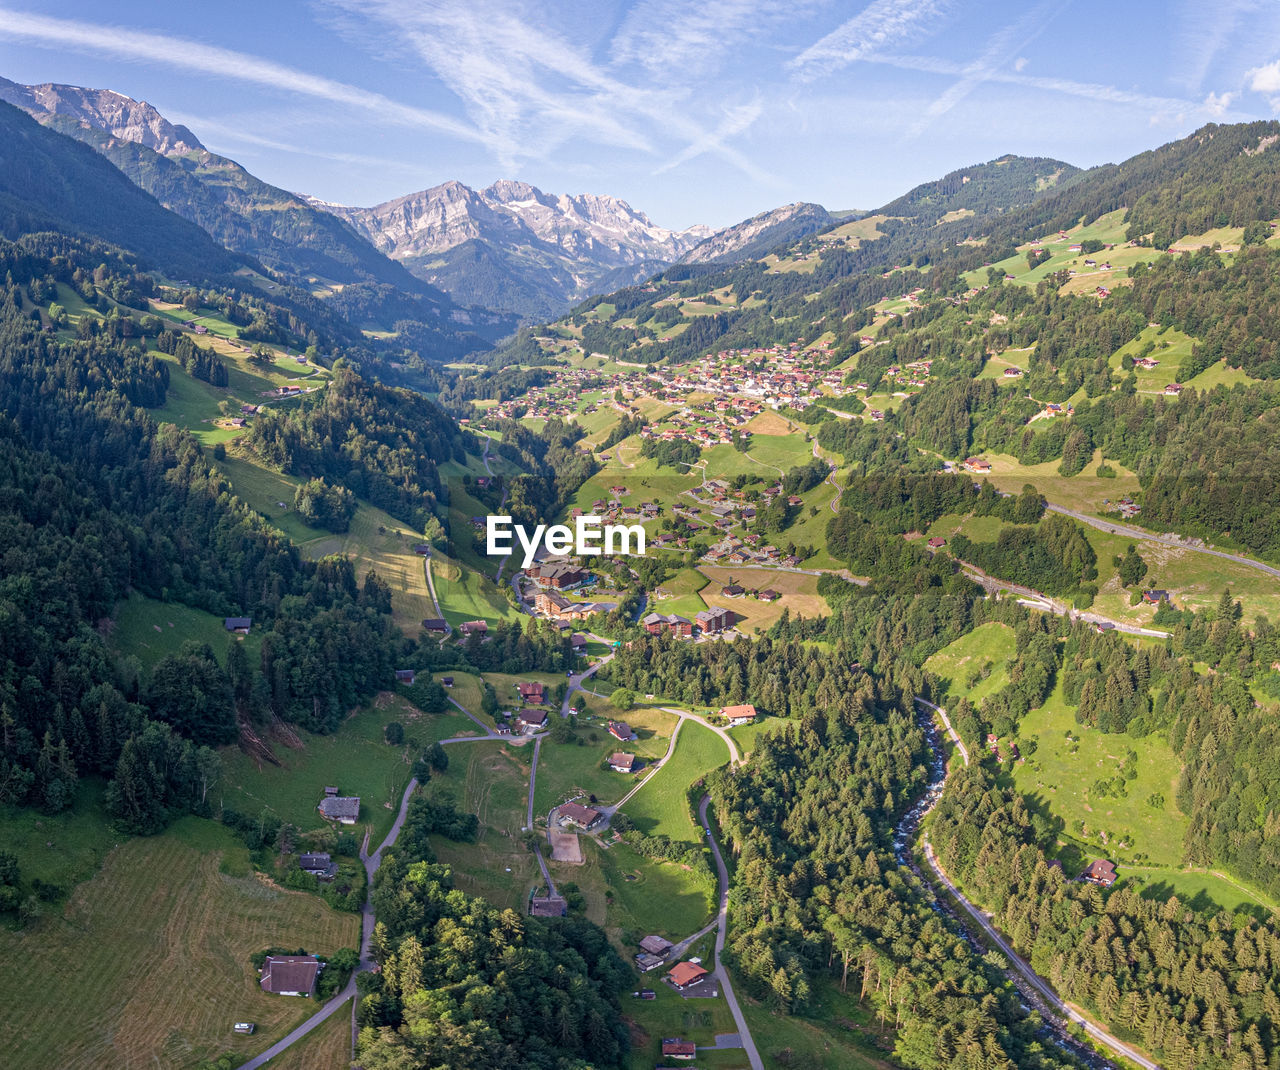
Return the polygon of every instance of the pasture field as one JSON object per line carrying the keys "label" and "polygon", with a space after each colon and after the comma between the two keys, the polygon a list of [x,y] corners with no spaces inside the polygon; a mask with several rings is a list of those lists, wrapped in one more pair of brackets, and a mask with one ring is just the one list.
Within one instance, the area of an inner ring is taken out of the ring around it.
{"label": "pasture field", "polygon": [[[228,831],[212,821],[187,816],[162,835],[129,840],[109,853],[97,875],[77,889],[64,909],[24,933],[0,930],[0,958],[23,965],[22,997],[0,1002],[0,1045],[12,1070],[114,1066],[193,1067],[228,1050],[246,1058],[264,1049],[316,1010],[314,1001],[263,994],[248,956],[269,946],[303,947],[324,955],[358,943],[359,915],[333,911],[314,895],[284,890],[250,871],[248,852]],[[257,1023],[257,1032],[247,1038],[232,1034],[232,1024],[242,1019]]]}
{"label": "pasture field", "polygon": [[1114,502],[1126,495],[1138,494],[1139,488],[1137,476],[1112,459],[1106,461],[1118,473],[1115,478],[1097,477],[1095,472],[1102,459],[1099,451],[1095,451],[1095,456],[1082,472],[1068,478],[1058,472],[1060,461],[1054,460],[1034,465],[1023,465],[1011,454],[983,453],[993,468],[983,476],[999,490],[1018,495],[1026,484],[1031,484],[1049,501],[1080,512],[1099,514],[1106,508],[1105,500]]}
{"label": "pasture field", "polygon": [[[390,827],[410,776],[411,766],[423,746],[437,739],[478,733],[474,723],[457,713],[424,714],[395,693],[383,692],[371,704],[354,713],[331,735],[317,735],[298,729],[304,745],[300,750],[278,745],[274,749],[281,765],[262,765],[234,746],[221,749],[223,772],[218,789],[218,802],[252,816],[267,810],[307,831],[326,826],[316,808],[326,785],[337,785],[342,793],[361,797],[361,815],[356,830],[360,836],[362,826],[372,829],[372,842],[379,843]],[[384,743],[384,725],[394,720],[404,724],[407,740],[417,745],[394,747]]]}
{"label": "pasture field", "polygon": [[[352,556],[361,579],[372,567],[391,588],[395,624],[416,636],[422,619],[436,615],[426,582],[424,560],[411,550],[418,538],[407,525],[365,502],[359,503],[347,533],[334,534],[304,524],[294,507],[294,493],[300,480],[259,466],[250,457],[230,455],[218,465],[226,472],[237,495],[294,541],[306,557],[315,559],[334,554]],[[437,591],[443,600],[444,594],[438,582]]]}
{"label": "pasture field", "polygon": [[[715,1034],[737,1032],[731,1013],[724,998],[686,1000],[660,980],[661,970],[656,970],[637,983],[655,990],[656,998],[649,1002],[623,996],[623,1016],[632,1028],[633,1044],[627,1070],[646,1070],[663,1065],[661,1046],[663,1038],[674,1037],[691,1040],[700,1045],[714,1043]],[[723,1052],[699,1052],[696,1066],[722,1070],[733,1067],[747,1068],[744,1050],[737,1049]],[[718,1061],[713,1062],[703,1056],[714,1056]]]}
{"label": "pasture field", "polygon": [[837,981],[818,975],[812,987],[813,1008],[804,1017],[778,1014],[744,994],[741,982],[735,987],[744,1015],[767,1070],[789,1066],[859,1070],[889,1070],[897,1064],[890,1061],[894,1039],[894,1029],[878,1022],[869,1004],[859,1003],[852,978],[847,993],[840,993]]}
{"label": "pasture field", "polygon": [[[433,578],[442,614],[455,630],[465,621],[483,619],[492,624],[500,620],[515,620],[518,614],[505,595],[488,576],[442,556],[434,556],[431,565]],[[428,594],[427,604],[432,610],[422,616],[436,616]]]}
{"label": "pasture field", "polygon": [[228,645],[232,642],[243,643],[251,666],[258,664],[262,633],[252,631],[248,637],[234,638],[226,632],[221,617],[174,602],[161,602],[135,592],[117,606],[110,633],[110,646],[119,653],[136,655],[143,664],[148,666],[169,655],[177,655],[184,643],[189,641],[209,644],[221,663],[225,664]]}
{"label": "pasture field", "polygon": [[[1044,706],[1027,714],[1019,729],[1018,738],[1025,762],[1010,766],[1007,758],[1000,771],[1028,800],[1031,807],[1059,822],[1063,864],[1069,875],[1077,860],[1081,869],[1091,857],[1110,857],[1123,870],[1124,861],[1179,868],[1187,819],[1175,803],[1180,764],[1167,743],[1156,735],[1135,739],[1127,735],[1110,734],[1076,723],[1074,711],[1064,703],[1060,681]],[[1115,781],[1130,749],[1137,753],[1136,778],[1125,782],[1123,798],[1101,792],[1099,781]]]}
{"label": "pasture field", "polygon": [[485,741],[452,745],[448,748],[449,766],[445,773],[434,775],[426,791],[451,797],[462,811],[476,814],[480,821],[480,833],[475,844],[457,843],[435,834],[430,839],[439,862],[452,866],[455,886],[471,895],[481,896],[500,908],[511,908],[525,914],[529,891],[541,880],[535,857],[519,840],[523,832],[532,746],[515,747],[505,743]]}
{"label": "pasture field", "polygon": [[[622,797],[647,772],[650,765],[665,754],[677,719],[672,715],[653,709],[637,709],[624,713],[613,712],[612,717],[625,719],[639,738],[630,742],[620,742],[607,732],[606,717],[583,721],[573,733],[573,741],[563,744],[545,740],[541,748],[535,792],[535,819],[544,818],[553,806],[582,794],[591,795],[604,802],[611,802]],[[615,751],[635,754],[644,761],[636,773],[626,774],[611,771],[604,763]]]}
{"label": "pasture field", "polygon": [[[928,658],[923,667],[949,684],[949,701],[965,696],[977,709],[983,699],[1003,688],[1009,679],[1008,661],[1014,656],[1016,647],[1013,629],[1002,623],[988,622],[949,644]],[[967,682],[970,675],[977,672],[986,672],[985,676],[970,687]]]}
{"label": "pasture field", "polygon": [[664,834],[673,840],[698,843],[705,838],[700,826],[694,820],[686,795],[688,787],[707,773],[729,761],[728,747],[713,731],[694,721],[688,721],[681,727],[673,755],[644,785],[626,805],[625,812],[642,832],[652,835]]}
{"label": "pasture field", "polygon": [[78,782],[72,806],[54,815],[46,815],[31,807],[0,806],[0,845],[17,856],[23,881],[29,882],[35,879],[59,886],[67,891],[93,876],[120,838],[111,825],[102,805],[105,782],[95,777],[84,777]]}
{"label": "pasture field", "polygon": [[798,723],[788,718],[774,717],[767,717],[748,724],[726,729],[734,740],[744,757],[750,754],[757,746],[757,742],[762,735],[783,731],[788,724]]}

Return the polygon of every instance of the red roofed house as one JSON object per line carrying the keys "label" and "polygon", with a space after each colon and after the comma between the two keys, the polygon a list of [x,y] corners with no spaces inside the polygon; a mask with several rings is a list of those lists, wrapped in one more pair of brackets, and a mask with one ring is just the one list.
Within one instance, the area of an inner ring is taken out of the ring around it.
{"label": "red roofed house", "polygon": [[542,705],[545,701],[545,693],[544,684],[537,682],[519,682],[516,687],[522,702],[533,705]]}
{"label": "red roofed house", "polygon": [[314,955],[267,956],[261,971],[260,985],[264,991],[275,994],[309,997],[313,993],[317,976],[323,966]]}
{"label": "red roofed house", "polygon": [[625,722],[611,721],[608,724],[608,732],[620,741],[630,741],[633,736],[632,728]]}
{"label": "red roofed house", "polygon": [[598,810],[575,803],[563,803],[559,808],[559,819],[561,824],[571,824],[586,829],[590,829],[601,819],[602,815]]}
{"label": "red roofed house", "polygon": [[662,1056],[685,1060],[693,1060],[696,1055],[696,1045],[692,1042],[677,1038],[664,1038],[662,1042]]}
{"label": "red roofed house", "polygon": [[1094,860],[1087,868],[1082,875],[1083,879],[1108,888],[1118,880],[1114,864],[1108,860]]}
{"label": "red roofed house", "polygon": [[756,719],[757,711],[753,704],[737,705],[727,706],[721,709],[720,714],[728,720],[730,727],[750,723]]}
{"label": "red roofed house", "polygon": [[666,978],[672,983],[675,988],[682,991],[700,983],[709,975],[707,970],[700,965],[690,962],[681,962],[666,974]]}

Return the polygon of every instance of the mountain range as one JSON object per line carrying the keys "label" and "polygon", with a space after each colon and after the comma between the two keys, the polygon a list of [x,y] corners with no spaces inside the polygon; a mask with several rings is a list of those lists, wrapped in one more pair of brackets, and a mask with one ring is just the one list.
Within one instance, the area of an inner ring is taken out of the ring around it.
{"label": "mountain range", "polygon": [[[676,231],[662,227],[621,199],[601,194],[550,194],[523,182],[502,179],[479,191],[454,180],[368,208],[340,205],[284,190],[260,180],[235,161],[209,151],[190,129],[167,120],[154,106],[114,91],[56,84],[24,85],[0,78],[0,99],[28,112],[41,123],[93,147],[168,209],[205,229],[222,247],[245,255],[266,271],[348,307],[359,306],[359,327],[387,330],[401,318],[459,324],[490,340],[510,330],[516,322],[551,318],[584,298],[638,282],[676,262],[724,261],[759,254],[829,224],[834,219],[820,205],[787,205],[718,232],[703,224]],[[378,294],[381,287],[395,288],[397,295]]]}

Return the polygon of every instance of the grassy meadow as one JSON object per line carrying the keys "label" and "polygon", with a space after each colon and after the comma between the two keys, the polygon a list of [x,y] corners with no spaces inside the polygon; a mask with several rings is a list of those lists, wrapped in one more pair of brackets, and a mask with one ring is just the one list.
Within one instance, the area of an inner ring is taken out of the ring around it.
{"label": "grassy meadow", "polygon": [[694,721],[686,721],[681,728],[673,755],[644,785],[626,805],[625,812],[642,832],[652,835],[665,835],[674,840],[700,843],[705,837],[690,811],[686,793],[689,786],[709,772],[729,761],[728,747],[713,731]]}
{"label": "grassy meadow", "polygon": [[[314,1001],[263,994],[248,956],[272,945],[300,947],[323,954],[358,945],[359,915],[335,912],[313,895],[284,890],[251,872],[246,849],[224,828],[205,819],[183,818],[162,835],[131,840],[110,851],[97,875],[77,888],[63,910],[22,933],[0,929],[0,957],[23,966],[22,998],[0,1002],[0,1043],[8,1068],[37,1070],[132,1066],[193,1067],[228,1050],[246,1058],[264,1049],[316,1010]],[[247,1038],[232,1034],[233,1022],[255,1021],[258,1031]]]}

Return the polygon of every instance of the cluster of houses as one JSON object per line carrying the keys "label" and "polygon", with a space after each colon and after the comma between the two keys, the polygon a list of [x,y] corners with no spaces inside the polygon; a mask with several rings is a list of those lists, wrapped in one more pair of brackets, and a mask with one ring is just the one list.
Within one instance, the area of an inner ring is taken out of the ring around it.
{"label": "cluster of houses", "polygon": [[674,613],[666,614],[654,611],[647,614],[640,621],[640,625],[651,635],[669,634],[676,638],[691,639],[697,634],[703,636],[719,635],[733,626],[735,616],[731,611],[722,607],[712,607],[698,612],[693,620]]}

